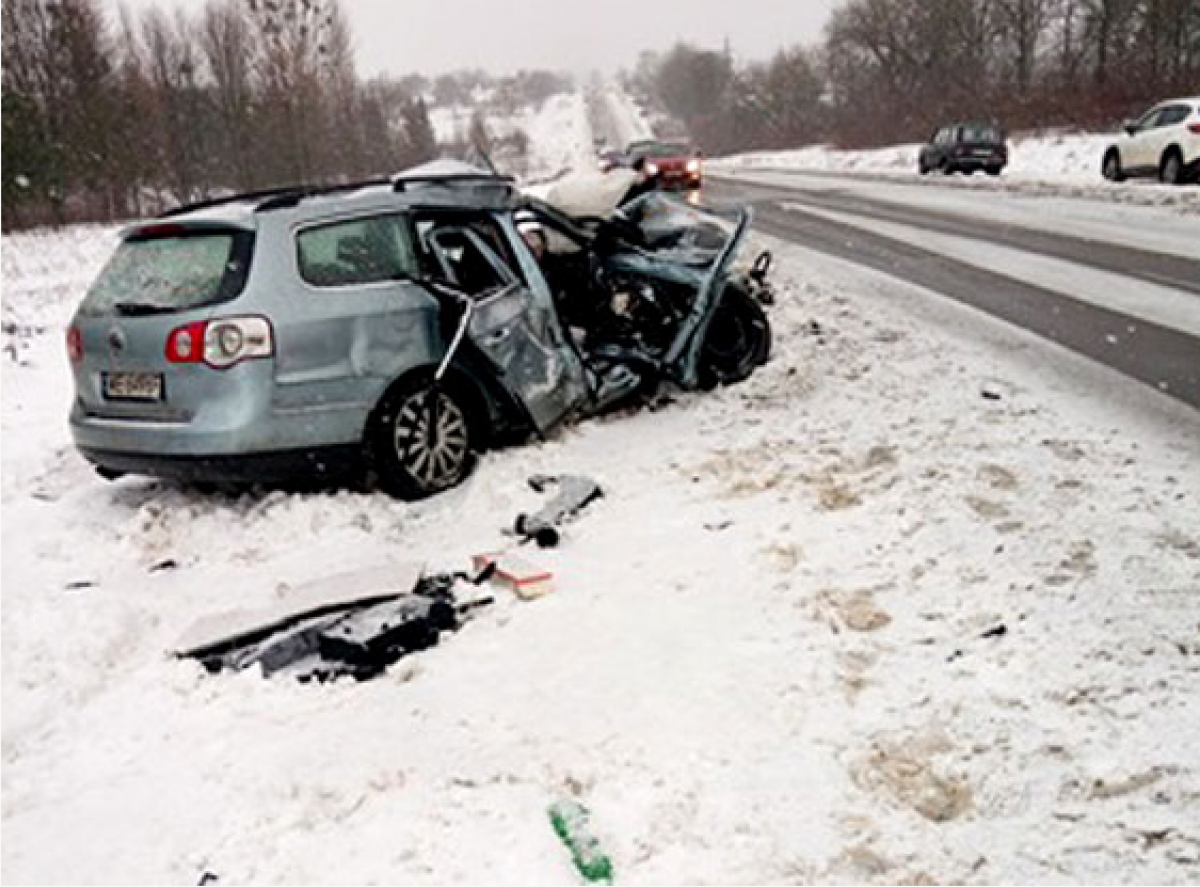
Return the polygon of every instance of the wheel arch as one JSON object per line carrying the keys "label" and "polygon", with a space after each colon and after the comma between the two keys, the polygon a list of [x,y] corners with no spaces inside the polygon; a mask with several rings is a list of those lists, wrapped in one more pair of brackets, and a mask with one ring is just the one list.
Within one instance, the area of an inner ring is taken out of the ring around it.
{"label": "wheel arch", "polygon": [[[462,361],[455,361],[447,369],[441,385],[462,399],[473,440],[481,450],[489,445],[495,437],[495,425],[499,406],[489,394],[485,385],[479,377],[477,369]],[[421,381],[431,382],[439,365],[430,363],[411,367],[407,369],[385,386],[368,412],[360,437],[364,443],[369,443],[382,415],[382,409],[393,393]]]}
{"label": "wheel arch", "polygon": [[1160,156],[1159,161],[1160,170],[1168,158],[1173,154],[1178,156],[1182,166],[1184,159],[1184,154],[1182,146],[1174,142],[1165,147]]}

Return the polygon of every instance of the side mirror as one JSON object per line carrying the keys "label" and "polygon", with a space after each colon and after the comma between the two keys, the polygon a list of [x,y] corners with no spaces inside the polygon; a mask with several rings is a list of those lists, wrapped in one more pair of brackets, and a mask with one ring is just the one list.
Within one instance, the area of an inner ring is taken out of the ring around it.
{"label": "side mirror", "polygon": [[1123,130],[1130,136],[1135,135],[1138,131],[1138,126],[1136,122],[1131,120],[1125,120],[1122,125]]}

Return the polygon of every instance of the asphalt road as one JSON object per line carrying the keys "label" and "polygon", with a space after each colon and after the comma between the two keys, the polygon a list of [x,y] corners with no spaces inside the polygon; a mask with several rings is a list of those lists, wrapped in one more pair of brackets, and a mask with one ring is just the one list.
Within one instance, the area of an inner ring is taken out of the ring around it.
{"label": "asphalt road", "polygon": [[705,198],[715,201],[746,201],[756,206],[755,227],[762,232],[886,273],[964,303],[1044,337],[1200,409],[1200,339],[1188,333],[1081,300],[1025,280],[983,268],[901,240],[804,211],[809,207],[941,234],[952,234],[1112,273],[1174,289],[1185,298],[1200,298],[1200,261],[994,221],[986,219],[986,193],[980,193],[980,214],[969,216],[874,199],[855,193],[760,184],[709,176]]}

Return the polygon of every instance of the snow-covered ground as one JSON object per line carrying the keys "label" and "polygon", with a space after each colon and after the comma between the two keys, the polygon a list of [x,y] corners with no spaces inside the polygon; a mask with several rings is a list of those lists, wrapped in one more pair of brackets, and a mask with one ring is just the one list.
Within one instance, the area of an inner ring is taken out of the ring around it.
{"label": "snow-covered ground", "polygon": [[617,149],[623,149],[632,142],[653,138],[655,134],[650,123],[630,96],[619,87],[613,84],[607,84],[602,88],[600,98],[604,105],[607,118],[606,133],[610,145]]}
{"label": "snow-covered ground", "polygon": [[[493,138],[504,138],[519,130],[529,139],[529,156],[524,178],[531,181],[542,180],[572,169],[591,169],[594,165],[593,138],[583,94],[578,91],[553,95],[536,108],[524,108],[513,114],[497,115],[489,114],[484,106],[486,123]],[[431,109],[430,116],[438,142],[445,144],[464,142],[468,137],[473,108],[466,106],[442,106]]]}
{"label": "snow-covered ground", "polygon": [[981,174],[970,176],[920,176],[917,171],[918,144],[906,144],[871,150],[839,150],[824,146],[813,146],[786,151],[756,152],[710,159],[706,166],[715,173],[734,175],[765,171],[783,171],[837,173],[879,179],[918,182],[934,186],[1051,195],[1098,198],[1118,202],[1184,206],[1200,212],[1200,188],[1159,185],[1150,181],[1107,182],[1099,174],[1104,151],[1114,141],[1112,134],[1055,133],[1012,136],[1009,141],[1009,164],[998,179]]}
{"label": "snow-covered ground", "polygon": [[[12,882],[197,882],[206,871],[223,882],[571,883],[576,879],[544,813],[552,799],[575,794],[589,806],[620,883],[836,881],[1196,883],[1200,878],[1197,610],[1200,605],[1200,418],[1182,406],[1032,337],[910,286],[775,241],[780,286],[774,359],[744,385],[569,429],[546,443],[489,454],[465,488],[415,506],[352,492],[215,497],[139,478],[102,483],[71,449],[64,418],[71,393],[61,333],[74,302],[113,242],[103,229],[4,238],[3,456],[3,879]],[[311,686],[244,675],[212,677],[166,653],[196,617],[277,599],[287,585],[361,566],[416,558],[437,569],[464,566],[469,554],[506,544],[499,530],[538,501],[524,479],[544,471],[590,473],[606,488],[557,549],[530,555],[557,574],[558,591],[533,603],[505,598],[456,635],[371,682]]]}
{"label": "snow-covered ground", "polygon": [[[1113,142],[1113,136],[1101,134],[1052,133],[1045,135],[1017,135],[1009,139],[1010,161],[1005,174],[1011,177],[1036,176],[1085,183],[1094,182],[1098,175],[1104,149]],[[732,168],[791,168],[839,172],[916,172],[919,144],[914,143],[869,150],[839,150],[824,146],[813,146],[785,151],[755,152],[716,159],[715,163]]]}

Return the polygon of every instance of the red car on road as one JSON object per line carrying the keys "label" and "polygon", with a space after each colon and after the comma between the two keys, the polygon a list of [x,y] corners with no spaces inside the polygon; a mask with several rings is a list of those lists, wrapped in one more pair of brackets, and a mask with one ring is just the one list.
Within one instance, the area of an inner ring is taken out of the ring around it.
{"label": "red car on road", "polygon": [[651,177],[657,179],[661,188],[690,190],[700,188],[702,181],[701,153],[685,143],[669,141],[645,140],[631,143],[625,151],[630,166],[640,159],[644,161],[644,171]]}

